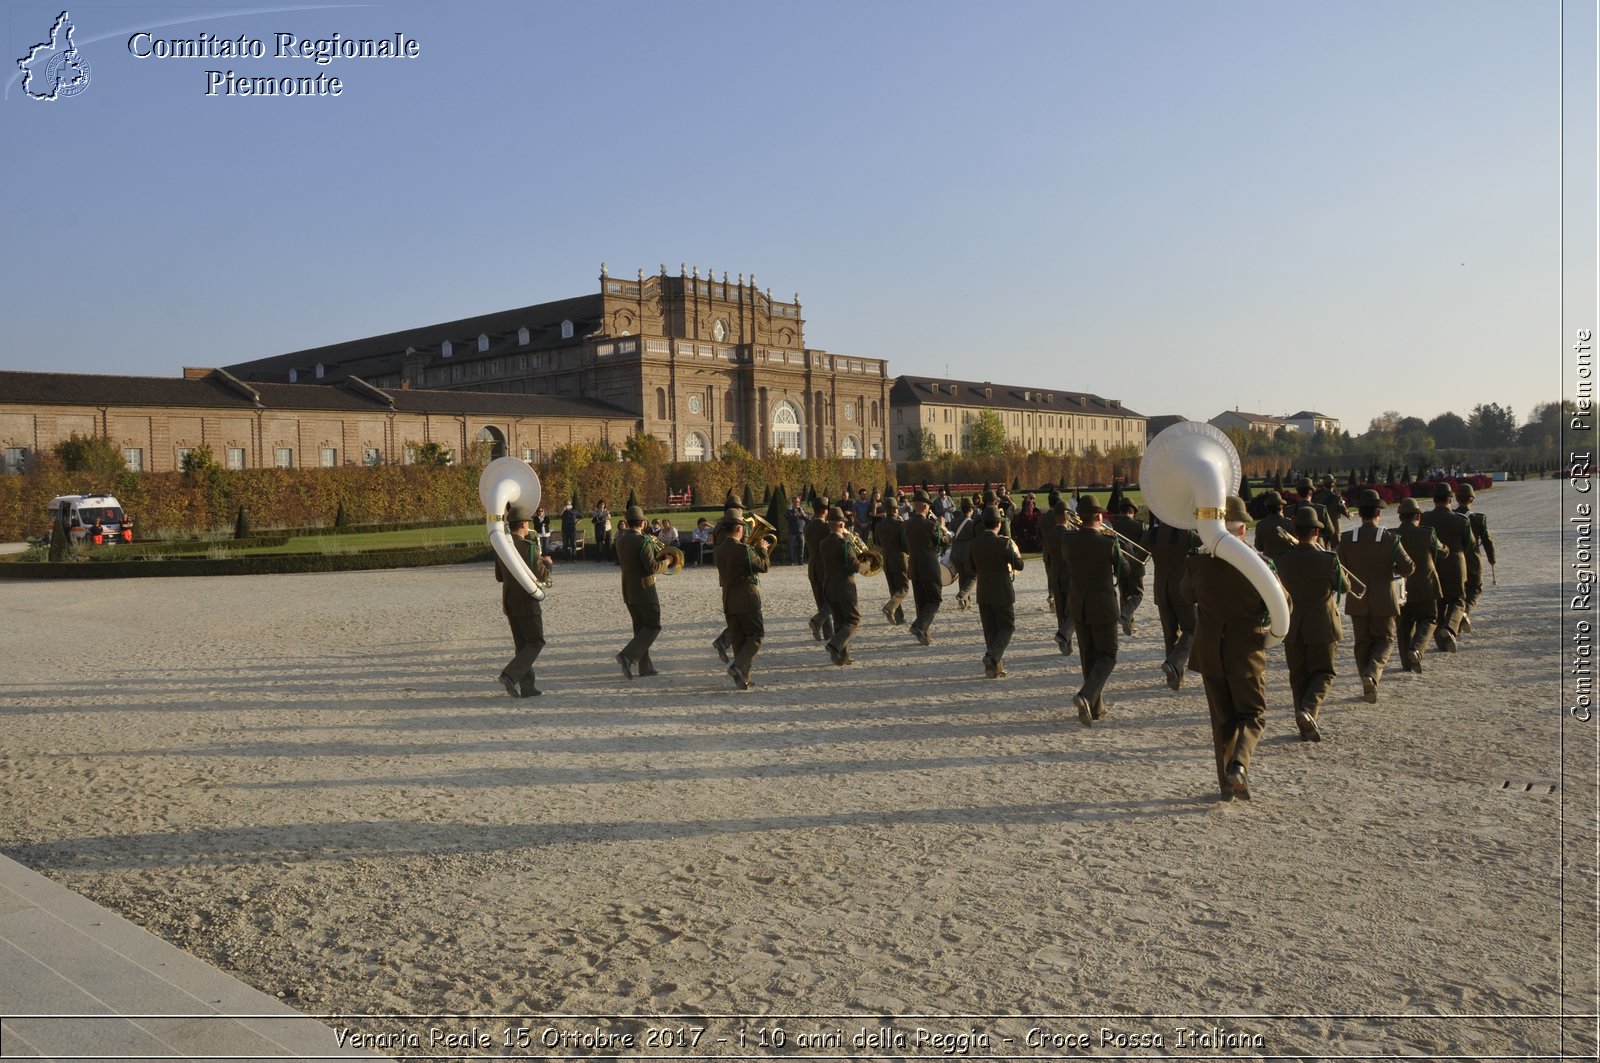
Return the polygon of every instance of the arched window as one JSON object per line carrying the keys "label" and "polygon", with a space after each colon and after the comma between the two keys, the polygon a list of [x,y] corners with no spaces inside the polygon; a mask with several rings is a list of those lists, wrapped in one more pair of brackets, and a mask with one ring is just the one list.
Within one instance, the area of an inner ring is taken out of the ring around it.
{"label": "arched window", "polygon": [[876,428],[880,426],[880,410],[879,403],[874,400],[871,404],[871,427]]}
{"label": "arched window", "polygon": [[657,413],[657,419],[663,421],[667,419],[667,396],[664,388],[657,387],[656,391]]}
{"label": "arched window", "polygon": [[477,348],[479,352],[484,352],[488,350],[490,342],[489,337],[485,334],[480,334],[477,341]]}
{"label": "arched window", "polygon": [[789,400],[782,400],[775,405],[772,422],[772,449],[777,452],[799,455],[803,453],[801,421],[798,408]]}
{"label": "arched window", "polygon": [[684,461],[702,462],[710,459],[709,446],[705,436],[697,431],[691,431],[686,437],[684,445]]}
{"label": "arched window", "polygon": [[518,339],[519,345],[528,345],[530,338],[530,333],[528,327],[520,327],[518,333]]}
{"label": "arched window", "polygon": [[451,341],[444,341],[441,346],[441,355],[445,358],[450,358],[453,354],[453,345]]}
{"label": "arched window", "polygon": [[507,452],[505,436],[493,425],[482,428],[474,437],[478,443],[487,444],[489,452],[488,456],[492,459],[505,456]]}
{"label": "arched window", "polygon": [[570,320],[562,320],[560,327],[561,339],[571,339],[574,334],[574,323]]}
{"label": "arched window", "polygon": [[845,459],[855,459],[860,457],[860,447],[859,442],[855,436],[849,434],[843,441],[841,447],[840,456]]}

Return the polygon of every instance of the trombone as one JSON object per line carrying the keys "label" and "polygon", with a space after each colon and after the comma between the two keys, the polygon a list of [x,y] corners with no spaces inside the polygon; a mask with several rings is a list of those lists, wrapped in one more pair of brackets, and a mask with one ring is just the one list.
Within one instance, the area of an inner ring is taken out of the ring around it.
{"label": "trombone", "polygon": [[[1118,531],[1108,523],[1102,522],[1100,529],[1101,533],[1112,536],[1120,541],[1125,552],[1131,553],[1130,560],[1137,564],[1144,565],[1151,561],[1151,555],[1142,545],[1129,537]],[[1073,527],[1080,529],[1084,526],[1081,519],[1070,508],[1065,510],[1068,521]]]}

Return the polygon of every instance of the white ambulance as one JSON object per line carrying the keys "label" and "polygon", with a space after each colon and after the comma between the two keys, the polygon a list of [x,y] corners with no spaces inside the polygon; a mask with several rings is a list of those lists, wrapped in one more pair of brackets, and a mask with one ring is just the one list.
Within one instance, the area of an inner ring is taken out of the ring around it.
{"label": "white ambulance", "polygon": [[59,514],[64,513],[66,526],[73,542],[100,545],[112,543],[128,543],[132,542],[133,526],[131,519],[126,518],[120,503],[115,497],[107,494],[59,495],[50,501],[49,512],[51,527],[56,523]]}

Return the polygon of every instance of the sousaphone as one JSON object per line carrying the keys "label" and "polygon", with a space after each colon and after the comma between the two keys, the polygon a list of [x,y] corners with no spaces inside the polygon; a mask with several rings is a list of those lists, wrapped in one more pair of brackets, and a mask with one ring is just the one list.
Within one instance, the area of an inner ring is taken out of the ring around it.
{"label": "sousaphone", "polygon": [[480,500],[484,508],[488,541],[505,567],[534,600],[541,601],[546,597],[534,574],[515,546],[505,520],[507,508],[513,503],[518,503],[530,513],[537,509],[542,492],[539,476],[526,462],[510,457],[501,457],[490,462],[480,475],[479,488]]}
{"label": "sousaphone", "polygon": [[1166,428],[1149,442],[1141,463],[1138,482],[1153,513],[1164,523],[1197,532],[1202,551],[1222,559],[1243,573],[1269,608],[1271,634],[1280,641],[1288,632],[1290,609],[1284,589],[1264,560],[1242,540],[1228,533],[1223,516],[1227,497],[1236,492],[1243,473],[1239,455],[1226,435],[1213,425],[1185,420]]}

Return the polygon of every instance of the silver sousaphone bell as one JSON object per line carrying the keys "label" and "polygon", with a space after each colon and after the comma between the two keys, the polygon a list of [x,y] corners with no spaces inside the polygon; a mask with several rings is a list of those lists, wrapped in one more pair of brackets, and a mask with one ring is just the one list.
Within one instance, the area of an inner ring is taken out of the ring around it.
{"label": "silver sousaphone bell", "polygon": [[1237,491],[1243,470],[1237,451],[1222,431],[1207,423],[1184,421],[1168,427],[1151,440],[1142,459],[1139,475],[1140,487],[1152,511],[1163,523],[1197,532],[1202,551],[1222,559],[1243,573],[1269,608],[1271,635],[1280,641],[1288,632],[1290,609],[1284,589],[1264,560],[1242,540],[1228,533],[1223,517],[1227,497]]}
{"label": "silver sousaphone bell", "polygon": [[479,488],[480,500],[484,508],[488,541],[505,567],[534,600],[541,601],[546,597],[534,574],[515,546],[505,520],[506,509],[514,502],[531,512],[537,509],[542,495],[541,483],[537,474],[527,463],[513,457],[500,457],[490,462],[480,475]]}

